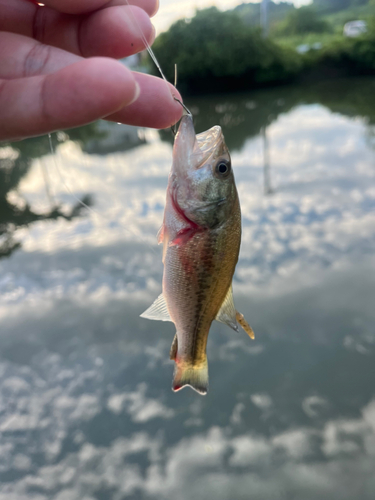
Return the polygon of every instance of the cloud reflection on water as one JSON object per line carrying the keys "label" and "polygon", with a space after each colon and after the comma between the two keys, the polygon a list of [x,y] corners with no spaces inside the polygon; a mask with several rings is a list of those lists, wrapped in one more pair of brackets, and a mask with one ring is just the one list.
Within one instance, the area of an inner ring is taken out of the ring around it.
{"label": "cloud reflection on water", "polygon": [[[243,243],[234,288],[239,309],[246,313],[257,335],[255,343],[215,323],[208,342],[211,384],[209,396],[200,399],[189,390],[176,395],[169,390],[172,368],[167,356],[174,326],[141,320],[138,315],[159,292],[162,272],[160,249],[154,240],[161,221],[172,146],[157,140],[130,151],[101,156],[85,155],[71,141],[60,147],[57,160],[65,183],[77,197],[90,192],[95,199],[94,212],[82,219],[37,222],[16,232],[23,249],[0,261],[1,280],[0,396],[0,499],[72,500],[140,498],[243,498],[287,500],[291,498],[372,499],[375,460],[374,319],[375,191],[374,152],[367,147],[365,122],[331,113],[321,105],[304,105],[283,114],[268,128],[273,195],[263,196],[263,165],[261,137],[249,138],[233,156],[244,221]],[[44,185],[37,168],[39,160],[47,164],[54,196],[65,203],[72,201],[50,157],[37,160],[18,188],[33,205],[45,202]]]}

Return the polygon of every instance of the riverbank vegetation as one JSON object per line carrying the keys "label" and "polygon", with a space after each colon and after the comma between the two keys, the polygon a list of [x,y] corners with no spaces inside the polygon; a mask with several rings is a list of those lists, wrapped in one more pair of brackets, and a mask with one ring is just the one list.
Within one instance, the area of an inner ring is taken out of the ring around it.
{"label": "riverbank vegetation", "polygon": [[[197,12],[193,18],[178,21],[156,39],[154,46],[155,53],[169,80],[174,81],[174,62],[178,67],[178,87],[184,94],[193,94],[239,90],[283,84],[299,80],[327,78],[342,76],[375,74],[375,0],[314,0],[313,5],[297,9],[291,4],[284,2],[277,4],[270,2],[269,10],[270,18],[269,34],[265,37],[259,26],[260,4],[244,4],[231,11],[222,12],[214,7]],[[363,18],[367,23],[367,32],[355,38],[344,37],[343,30],[345,22]]]}

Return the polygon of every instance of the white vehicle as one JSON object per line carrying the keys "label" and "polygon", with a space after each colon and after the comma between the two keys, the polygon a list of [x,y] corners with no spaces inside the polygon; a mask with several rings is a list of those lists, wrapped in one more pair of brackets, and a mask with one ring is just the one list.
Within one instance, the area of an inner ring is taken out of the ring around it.
{"label": "white vehicle", "polygon": [[361,20],[356,20],[358,21],[354,21],[346,23],[344,27],[344,35],[347,37],[357,37],[361,35],[362,34],[367,32],[367,24],[366,22]]}

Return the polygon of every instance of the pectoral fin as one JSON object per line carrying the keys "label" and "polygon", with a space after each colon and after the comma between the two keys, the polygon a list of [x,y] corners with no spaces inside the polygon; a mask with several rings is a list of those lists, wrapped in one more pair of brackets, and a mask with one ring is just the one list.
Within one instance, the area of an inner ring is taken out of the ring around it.
{"label": "pectoral fin", "polygon": [[163,242],[164,238],[164,222],[163,224],[160,228],[157,234],[157,241],[159,245]]}
{"label": "pectoral fin", "polygon": [[140,315],[143,319],[144,318],[152,320],[167,321],[172,321],[168,311],[167,305],[163,294],[160,294],[159,296],[149,308]]}
{"label": "pectoral fin", "polygon": [[167,231],[165,226],[163,222],[163,224],[157,234],[157,240],[159,245],[163,243],[163,255],[162,260],[164,264],[165,255],[168,247],[168,242],[169,240]]}
{"label": "pectoral fin", "polygon": [[245,316],[237,311],[236,312],[236,317],[237,321],[244,330],[249,336],[251,339],[255,339],[255,335],[253,330],[249,324],[247,322],[244,317]]}
{"label": "pectoral fin", "polygon": [[225,298],[221,307],[215,319],[227,325],[234,330],[238,332],[238,324],[243,328],[250,338],[254,339],[255,338],[253,330],[247,322],[242,314],[236,311],[233,300],[233,296],[232,287],[230,287]]}

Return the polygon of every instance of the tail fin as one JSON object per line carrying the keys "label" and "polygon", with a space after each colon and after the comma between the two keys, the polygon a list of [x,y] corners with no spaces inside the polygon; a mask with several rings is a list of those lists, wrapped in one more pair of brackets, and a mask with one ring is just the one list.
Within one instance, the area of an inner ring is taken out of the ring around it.
{"label": "tail fin", "polygon": [[205,357],[204,361],[200,362],[195,365],[181,361],[176,361],[174,376],[172,387],[173,391],[176,392],[187,386],[189,386],[201,395],[207,394],[208,388],[208,368],[207,357]]}

